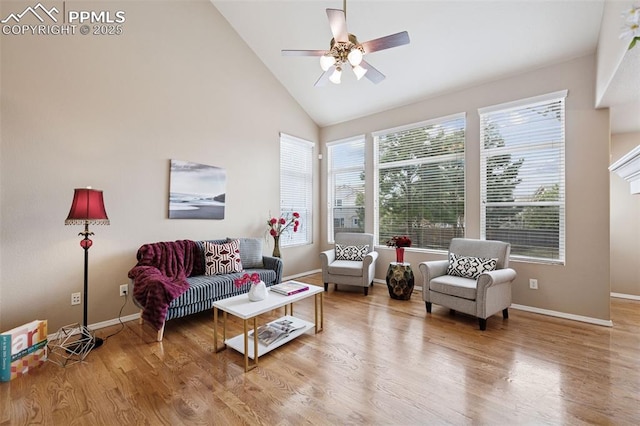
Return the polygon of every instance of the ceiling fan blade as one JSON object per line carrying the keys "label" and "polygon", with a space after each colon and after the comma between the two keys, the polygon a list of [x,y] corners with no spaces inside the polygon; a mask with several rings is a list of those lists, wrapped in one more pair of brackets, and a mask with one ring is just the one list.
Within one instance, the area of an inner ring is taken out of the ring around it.
{"label": "ceiling fan blade", "polygon": [[409,44],[410,40],[407,31],[403,31],[398,33],[379,38],[361,43],[362,48],[363,47],[365,54],[374,52],[395,47],[407,44]]}
{"label": "ceiling fan blade", "polygon": [[324,55],[328,52],[324,50],[282,50],[282,55],[285,56],[322,56]]}
{"label": "ceiling fan blade", "polygon": [[332,66],[320,76],[316,82],[315,81],[314,87],[321,87],[326,85],[329,80],[329,76],[332,74],[335,69],[335,66]]}
{"label": "ceiling fan blade", "polygon": [[364,76],[374,83],[374,84],[378,84],[386,78],[384,74],[383,74],[378,70],[366,61],[362,60],[360,66],[368,70]]}
{"label": "ceiling fan blade", "polygon": [[345,14],[343,10],[335,9],[326,9],[327,14],[331,31],[336,42],[348,42],[348,34],[346,24],[346,19]]}

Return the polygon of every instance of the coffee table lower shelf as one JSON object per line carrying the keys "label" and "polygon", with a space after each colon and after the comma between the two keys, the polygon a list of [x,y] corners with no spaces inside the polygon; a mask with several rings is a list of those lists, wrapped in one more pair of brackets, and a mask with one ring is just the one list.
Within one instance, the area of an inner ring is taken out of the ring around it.
{"label": "coffee table lower shelf", "polygon": [[[273,321],[277,321],[288,320],[301,325],[302,327],[292,332],[287,336],[267,346],[259,342],[258,345],[258,357],[262,356],[267,353],[302,335],[311,329],[315,328],[315,324],[299,318],[287,315]],[[244,332],[232,338],[226,340],[225,344],[244,355]],[[254,360],[254,342],[253,335],[248,336],[247,347],[247,354],[250,359]]]}

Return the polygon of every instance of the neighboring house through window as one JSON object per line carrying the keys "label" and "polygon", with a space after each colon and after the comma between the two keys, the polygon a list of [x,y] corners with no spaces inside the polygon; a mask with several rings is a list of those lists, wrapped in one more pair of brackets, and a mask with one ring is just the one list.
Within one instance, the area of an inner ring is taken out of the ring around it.
{"label": "neighboring house through window", "polygon": [[329,205],[328,212],[329,242],[333,242],[335,233],[340,232],[364,232],[365,198],[365,139],[363,135],[353,138],[327,143],[328,161],[328,195]]}
{"label": "neighboring house through window", "polygon": [[500,240],[511,243],[511,257],[561,263],[565,260],[565,101],[567,90],[479,109],[481,128],[481,238]]}
{"label": "neighboring house through window", "polygon": [[299,212],[301,225],[298,232],[289,232],[281,237],[280,242],[282,247],[287,246],[307,244],[312,243],[312,205],[313,187],[312,183],[313,163],[313,155],[314,143],[281,133],[280,138],[280,216],[289,216],[294,212]]}

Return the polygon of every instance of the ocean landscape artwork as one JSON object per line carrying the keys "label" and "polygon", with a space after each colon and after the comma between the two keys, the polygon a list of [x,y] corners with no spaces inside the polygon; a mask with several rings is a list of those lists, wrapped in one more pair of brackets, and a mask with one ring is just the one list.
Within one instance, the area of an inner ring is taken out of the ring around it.
{"label": "ocean landscape artwork", "polygon": [[226,177],[226,169],[187,161],[171,160],[170,173],[169,218],[174,219],[214,219],[219,220],[224,219],[225,209]]}

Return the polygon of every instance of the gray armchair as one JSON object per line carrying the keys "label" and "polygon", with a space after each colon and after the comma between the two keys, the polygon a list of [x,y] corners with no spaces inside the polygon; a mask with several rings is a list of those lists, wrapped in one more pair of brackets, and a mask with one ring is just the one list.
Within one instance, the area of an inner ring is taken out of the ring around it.
{"label": "gray armchair", "polygon": [[323,279],[325,291],[328,291],[328,283],[334,283],[337,290],[339,285],[359,286],[364,288],[364,296],[368,295],[368,289],[373,283],[375,271],[375,262],[379,254],[374,251],[374,238],[372,234],[360,233],[336,233],[335,238],[335,248],[330,250],[325,251],[320,254],[322,269]]}
{"label": "gray armchair", "polygon": [[516,271],[508,267],[511,244],[499,241],[453,238],[450,243],[448,260],[423,262],[418,265],[423,277],[423,297],[427,312],[431,313],[432,303],[448,307],[452,313],[457,311],[472,315],[478,318],[480,330],[485,330],[487,318],[502,310],[504,320],[508,318],[508,308],[511,304],[511,285],[516,277]]}

